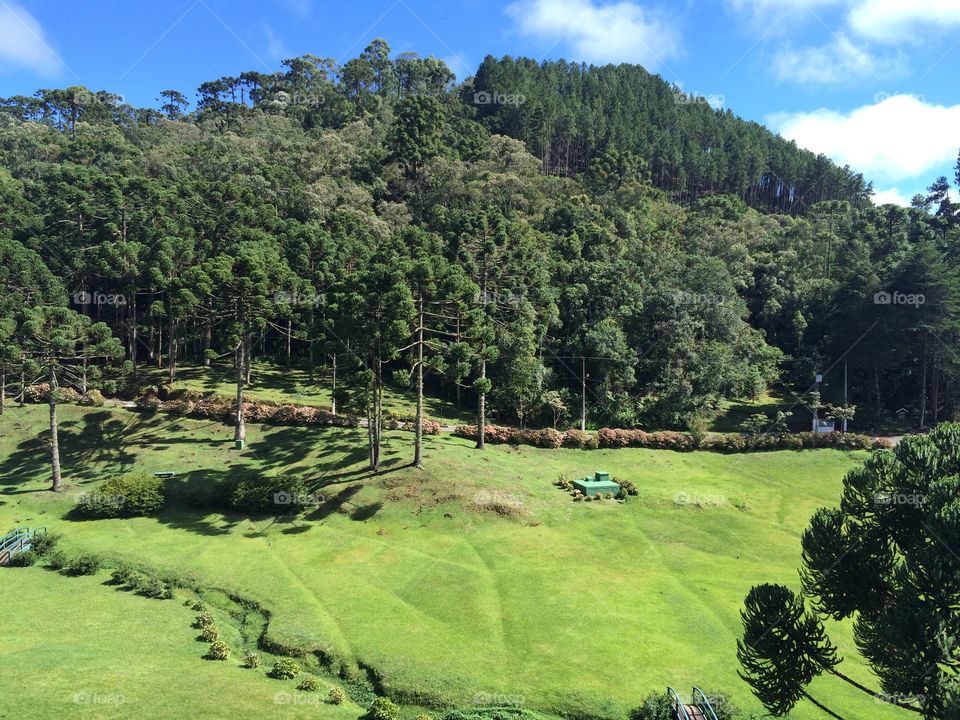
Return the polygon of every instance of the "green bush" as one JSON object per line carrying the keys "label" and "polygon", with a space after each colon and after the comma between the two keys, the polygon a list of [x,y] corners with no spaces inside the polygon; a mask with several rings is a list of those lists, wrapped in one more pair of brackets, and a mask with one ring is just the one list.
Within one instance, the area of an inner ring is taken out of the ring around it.
{"label": "green bush", "polygon": [[629,720],[673,720],[673,702],[671,697],[667,692],[661,693],[654,693],[647,696],[640,706],[632,709],[629,713]]}
{"label": "green bush", "polygon": [[221,640],[214,640],[212,643],[206,657],[215,660],[225,660],[229,658],[230,650],[228,645]]}
{"label": "green bush", "polygon": [[43,556],[50,568],[54,570],[63,570],[71,560],[62,550],[57,549],[53,549]]}
{"label": "green bush", "polygon": [[270,676],[277,679],[292,679],[297,677],[301,672],[301,667],[297,662],[290,658],[280,658],[274,664],[270,672]]}
{"label": "green bush", "polygon": [[197,612],[203,612],[207,610],[207,606],[203,602],[198,600],[192,604],[191,609]]}
{"label": "green bush", "polygon": [[204,611],[196,615],[194,623],[194,628],[201,628],[214,625],[215,621],[211,613]]}
{"label": "green bush", "polygon": [[399,708],[393,701],[386,697],[377,697],[373,702],[365,716],[366,720],[398,720],[399,714]]}
{"label": "green bush", "polygon": [[218,628],[214,625],[206,625],[201,628],[200,636],[203,641],[211,643],[219,640],[220,636]]}
{"label": "green bush", "polygon": [[338,705],[342,704],[346,698],[345,692],[339,687],[334,687],[330,689],[328,696],[328,700],[331,704]]}
{"label": "green bush", "polygon": [[321,685],[318,679],[312,676],[308,676],[299,683],[296,688],[298,691],[309,692],[315,692],[320,691]]}
{"label": "green bush", "polygon": [[31,549],[39,556],[45,556],[55,548],[62,538],[62,534],[47,532],[34,535],[31,540]]}
{"label": "green bush", "polygon": [[247,651],[244,655],[244,666],[251,669],[254,669],[259,667],[261,663],[261,657],[259,653]]}
{"label": "green bush", "polygon": [[171,587],[156,577],[145,576],[136,584],[136,589],[139,594],[152,599],[173,599],[173,591]]}
{"label": "green bush", "polygon": [[29,567],[35,565],[38,561],[40,557],[34,550],[26,550],[15,555],[10,559],[8,563],[10,567]]}
{"label": "green bush", "polygon": [[127,565],[119,565],[111,574],[110,584],[116,585],[131,589],[136,586],[138,573]]}
{"label": "green bush", "polygon": [[95,389],[91,389],[86,394],[81,396],[77,401],[79,405],[91,407],[101,407],[105,404],[105,399],[100,391]]}
{"label": "green bush", "polygon": [[78,511],[87,517],[106,518],[144,516],[155,514],[165,505],[163,480],[146,473],[132,473],[107,480],[95,491],[82,496],[78,503]]}
{"label": "green bush", "polygon": [[264,476],[256,475],[241,478],[234,487],[227,502],[231,508],[252,512],[264,512],[276,514],[285,514],[300,509],[302,500],[307,496],[307,489],[302,479],[288,476]]}
{"label": "green bush", "polygon": [[62,570],[71,575],[93,575],[97,573],[103,565],[103,561],[100,556],[93,554],[81,554],[66,563]]}

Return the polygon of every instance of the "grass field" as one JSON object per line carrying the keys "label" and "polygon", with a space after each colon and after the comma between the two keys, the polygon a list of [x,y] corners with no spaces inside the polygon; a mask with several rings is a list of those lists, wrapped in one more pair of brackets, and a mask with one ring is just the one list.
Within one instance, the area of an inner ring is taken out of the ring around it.
{"label": "grass field", "polygon": [[[470,705],[477,693],[522,697],[528,707],[555,714],[621,717],[646,694],[669,685],[722,690],[744,707],[760,709],[737,674],[735,647],[741,602],[751,584],[770,581],[798,587],[799,536],[816,506],[837,504],[842,474],[865,456],[831,450],[740,455],[631,450],[576,451],[492,446],[481,454],[466,441],[448,436],[427,438],[425,471],[408,468],[413,438],[405,432],[387,433],[384,472],[372,478],[364,469],[363,430],[250,426],[247,451],[231,450],[232,429],[218,424],[113,410],[64,407],[61,438],[69,490],[59,497],[45,491],[48,472],[43,444],[45,408],[27,406],[0,417],[0,528],[43,525],[64,533],[66,549],[92,551],[192,578],[258,600],[273,613],[270,635],[279,642],[306,648],[321,647],[376,670],[393,696],[439,706]],[[176,493],[191,493],[244,471],[298,474],[327,499],[300,517],[256,518],[177,507],[156,518],[88,521],[68,520],[75,498],[111,474],[133,468],[177,471]],[[71,631],[52,602],[30,602],[29,595],[82,599],[87,612],[117,618],[96,647],[129,651],[124,625],[156,612],[158,626],[185,610],[173,602],[147,601],[44,570],[8,570],[1,575],[35,629],[52,622],[55,632],[33,629],[16,645],[20,654],[42,656],[70,643]],[[158,642],[152,679],[157,688],[175,684],[184,662],[195,673],[226,673],[223,683],[246,682],[239,668],[214,668],[200,658],[191,636],[169,632]],[[562,471],[573,478],[601,468],[636,483],[641,494],[623,505],[613,502],[577,504],[551,484]],[[821,679],[810,690],[845,717],[898,718],[907,713],[875,704],[834,679]],[[18,701],[23,715],[43,711],[47,695],[98,687],[78,654],[70,677],[38,677]],[[849,675],[875,686],[866,668],[856,663],[849,627],[830,627]],[[16,634],[21,623],[7,613],[0,620],[0,638]],[[823,717],[812,705],[800,705],[792,716],[803,720]]]}

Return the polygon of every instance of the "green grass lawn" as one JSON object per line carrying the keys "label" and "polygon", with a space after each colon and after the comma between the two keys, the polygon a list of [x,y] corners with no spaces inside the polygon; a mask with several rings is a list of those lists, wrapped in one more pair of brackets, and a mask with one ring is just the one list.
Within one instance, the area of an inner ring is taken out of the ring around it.
{"label": "green grass lawn", "polygon": [[266,668],[244,669],[236,658],[221,662],[201,659],[206,645],[196,640],[197,630],[190,628],[194,613],[179,602],[151,600],[103,586],[103,576],[68,578],[38,567],[26,569],[3,569],[0,575],[3,591],[3,620],[0,624],[0,661],[5,669],[0,675],[0,718],[127,718],[242,717],[323,718],[327,720],[355,720],[362,710],[352,703],[336,706],[324,702],[330,686],[326,683],[320,693],[297,693],[295,680],[279,681],[266,677]]}
{"label": "green grass lawn", "polygon": [[[364,430],[250,426],[247,451],[231,450],[232,429],[219,424],[115,410],[64,407],[61,440],[69,488],[62,496],[50,495],[42,436],[46,408],[12,409],[0,419],[0,528],[44,525],[64,533],[66,549],[94,551],[175,573],[258,600],[274,614],[269,630],[275,640],[303,647],[322,647],[377,670],[386,688],[399,697],[449,706],[470,704],[477,693],[522,696],[528,707],[552,713],[621,717],[645,695],[668,686],[722,690],[746,708],[761,709],[738,676],[735,643],[740,630],[739,608],[751,584],[776,581],[798,588],[799,536],[816,507],[838,503],[842,475],[866,455],[829,450],[739,455],[633,450],[546,450],[492,446],[481,454],[467,441],[449,436],[427,438],[425,471],[411,469],[412,435],[387,433],[384,472],[372,477],[364,471]],[[244,471],[298,474],[327,499],[300,517],[254,518],[177,507],[156,518],[86,521],[66,519],[78,493],[91,489],[107,475],[133,468],[177,471],[176,492],[186,494]],[[133,620],[159,605],[42,570],[25,571],[25,593],[80,594],[94,606],[127,603],[113,611]],[[641,493],[624,505],[612,502],[577,504],[551,484],[561,472],[576,478],[600,468],[635,482]],[[831,678],[816,681],[811,692],[846,717],[907,718],[907,712],[881,706]],[[181,661],[208,673],[188,633],[183,642],[164,641],[162,655],[170,655],[169,674],[157,657],[157,683],[175,682]],[[841,667],[854,678],[875,686],[867,669],[858,663],[848,626],[830,628],[847,661]],[[65,641],[37,630],[26,636],[23,652],[50,653]],[[60,624],[54,604],[37,602],[22,613],[33,625]],[[6,614],[0,622],[0,637],[15,634],[22,623]],[[813,706],[801,704],[792,716],[803,720],[823,717]],[[6,570],[5,585],[21,571]],[[506,514],[491,511],[495,500]]]}

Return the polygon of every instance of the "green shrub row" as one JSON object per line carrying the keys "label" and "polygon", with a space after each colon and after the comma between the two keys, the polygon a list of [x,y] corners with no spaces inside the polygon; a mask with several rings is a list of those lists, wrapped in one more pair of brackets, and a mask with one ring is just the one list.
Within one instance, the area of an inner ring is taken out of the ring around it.
{"label": "green shrub row", "polygon": [[[699,444],[687,433],[671,431],[649,432],[638,430],[603,428],[593,435],[576,430],[568,430],[563,433],[552,429],[528,430],[502,426],[485,426],[485,440],[492,444],[503,443],[548,448],[570,447],[584,449],[609,448],[637,448],[689,452],[697,449],[723,453],[734,453],[825,448],[852,450],[889,449],[893,444],[885,438],[873,439],[869,436],[850,433],[819,433],[809,432],[790,434],[753,436],[737,435],[714,435],[704,438]],[[477,425],[461,425],[454,430],[457,436],[473,440],[477,440]]]}
{"label": "green shrub row", "polygon": [[[190,418],[221,421],[231,425],[235,419],[236,405],[231,398],[211,392],[206,393],[184,390],[171,392],[162,387],[145,389],[134,400],[139,409],[150,412],[160,411]],[[359,418],[351,414],[334,414],[328,410],[312,406],[276,403],[268,401],[250,401],[244,403],[244,415],[247,422],[291,426],[318,426],[359,427]]]}

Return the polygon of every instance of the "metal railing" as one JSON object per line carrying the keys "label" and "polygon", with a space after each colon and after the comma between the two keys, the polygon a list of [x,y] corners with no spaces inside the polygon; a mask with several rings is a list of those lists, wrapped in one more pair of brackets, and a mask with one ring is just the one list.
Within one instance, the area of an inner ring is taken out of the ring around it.
{"label": "metal railing", "polygon": [[694,686],[693,689],[693,699],[696,706],[703,714],[706,720],[718,720],[715,712],[713,709],[708,697],[698,687]]}
{"label": "metal railing", "polygon": [[7,564],[18,554],[30,549],[33,538],[46,532],[46,528],[36,528],[32,530],[28,528],[15,528],[9,532],[0,539],[0,564]]}
{"label": "metal railing", "polygon": [[668,694],[672,697],[673,703],[673,710],[676,720],[691,720],[689,713],[687,711],[686,706],[675,689],[668,687],[667,690]]}

